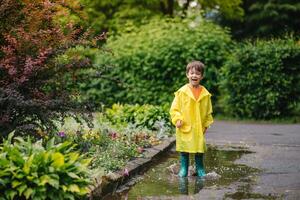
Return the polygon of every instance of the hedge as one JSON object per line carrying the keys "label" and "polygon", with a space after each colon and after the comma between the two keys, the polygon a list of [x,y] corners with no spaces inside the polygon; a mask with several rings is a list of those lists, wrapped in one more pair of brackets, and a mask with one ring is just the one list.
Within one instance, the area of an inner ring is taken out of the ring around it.
{"label": "hedge", "polygon": [[300,90],[299,80],[300,62],[300,45],[291,39],[278,39],[278,40],[247,42],[240,45],[236,48],[222,70],[222,80],[220,84],[222,89],[222,97],[220,101],[226,114],[241,118],[268,119],[273,118],[284,117],[292,114],[299,100]]}
{"label": "hedge", "polygon": [[203,83],[211,92],[216,98],[218,94],[217,84],[218,82],[218,71],[224,63],[231,47],[231,40],[227,30],[222,29],[218,26],[208,22],[203,21],[196,26],[192,26],[191,22],[187,21],[167,19],[169,20],[156,20],[146,25],[113,38],[109,38],[105,47],[107,49],[111,49],[112,53],[103,54],[98,54],[95,62],[100,66],[109,66],[103,76],[108,79],[91,79],[89,83],[84,85],[82,88],[93,101],[100,102],[107,104],[119,103],[140,104],[163,104],[172,101],[173,93],[180,87],[188,81],[185,75],[185,67],[187,63],[193,60],[201,60],[206,66],[205,77]]}

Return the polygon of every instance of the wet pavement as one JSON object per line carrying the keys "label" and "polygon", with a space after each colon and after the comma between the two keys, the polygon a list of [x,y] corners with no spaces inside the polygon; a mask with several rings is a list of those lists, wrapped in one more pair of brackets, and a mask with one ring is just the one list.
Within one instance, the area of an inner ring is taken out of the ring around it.
{"label": "wet pavement", "polygon": [[[236,163],[243,164],[262,170],[251,185],[252,194],[260,194],[265,196],[264,197],[277,195],[278,199],[300,199],[300,124],[292,125],[256,124],[247,123],[216,121],[207,133],[207,142],[210,144],[225,148],[227,147],[234,146],[244,147],[256,153],[252,154],[246,154],[236,161]],[[203,200],[205,195],[207,199],[211,199],[209,193],[213,191],[201,191]],[[226,192],[225,195],[221,194],[216,196],[216,199],[222,199],[226,196]],[[258,198],[250,197],[240,199],[259,199],[259,195],[258,195]],[[227,197],[233,197],[227,195]]]}
{"label": "wet pavement", "polygon": [[[179,198],[183,196],[187,197],[196,195],[204,188],[225,188],[236,182],[251,182],[251,177],[255,177],[259,170],[242,164],[236,164],[232,162],[242,157],[242,155],[252,153],[242,149],[220,150],[213,147],[209,146],[208,151],[205,156],[206,171],[209,172],[205,178],[199,178],[193,175],[195,171],[192,167],[194,163],[194,158],[193,154],[190,154],[190,167],[189,176],[186,178],[179,178],[177,175],[179,169],[178,160],[179,160],[178,155],[174,148],[163,154],[159,160],[157,160],[153,167],[144,174],[134,179],[129,183],[118,189],[117,193],[113,195],[109,195],[104,198],[106,200],[137,199],[151,199],[162,198],[162,196],[169,198]],[[251,191],[245,190],[239,195],[245,195]],[[135,185],[132,188],[131,185]]]}
{"label": "wet pavement", "polygon": [[[208,153],[207,166],[207,172],[211,172],[215,171],[222,176],[220,179],[212,181],[205,180],[199,189],[199,183],[195,177],[190,177],[184,181],[179,180],[179,178],[168,173],[165,168],[178,160],[178,155],[171,152],[169,158],[162,160],[135,183],[135,182],[117,196],[107,198],[109,199],[149,199],[153,200],[158,199],[245,199],[300,199],[300,124],[294,125],[254,124],[248,123],[216,121],[208,131],[206,138],[210,148]],[[225,163],[230,160],[231,164]],[[218,160],[217,164],[214,160]]]}

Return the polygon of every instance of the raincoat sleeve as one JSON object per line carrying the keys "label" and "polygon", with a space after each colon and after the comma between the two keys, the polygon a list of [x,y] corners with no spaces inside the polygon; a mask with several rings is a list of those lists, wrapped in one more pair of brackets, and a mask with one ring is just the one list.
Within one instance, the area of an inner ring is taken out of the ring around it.
{"label": "raincoat sleeve", "polygon": [[207,112],[204,122],[204,127],[206,128],[210,126],[213,122],[212,111],[213,113],[211,100],[210,96],[208,101],[207,108]]}
{"label": "raincoat sleeve", "polygon": [[175,93],[175,97],[172,103],[170,110],[171,120],[174,125],[176,125],[176,122],[179,120],[183,120],[183,117],[181,112],[179,111],[181,110],[180,107],[180,103],[178,93]]}

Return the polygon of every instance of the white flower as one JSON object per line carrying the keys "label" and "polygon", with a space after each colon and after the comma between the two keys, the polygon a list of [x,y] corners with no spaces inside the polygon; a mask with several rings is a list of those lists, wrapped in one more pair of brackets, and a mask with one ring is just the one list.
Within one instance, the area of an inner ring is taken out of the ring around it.
{"label": "white flower", "polygon": [[195,1],[194,1],[190,3],[190,7],[192,7],[192,8],[197,6],[198,3]]}

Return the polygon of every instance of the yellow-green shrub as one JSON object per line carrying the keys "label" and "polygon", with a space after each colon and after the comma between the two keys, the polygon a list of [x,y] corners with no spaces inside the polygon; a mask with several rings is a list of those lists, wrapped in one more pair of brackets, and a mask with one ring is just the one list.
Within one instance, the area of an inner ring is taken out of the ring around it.
{"label": "yellow-green shrub", "polygon": [[69,142],[54,144],[54,139],[49,140],[45,148],[42,144],[42,141],[32,143],[30,139],[24,140],[20,137],[14,138],[14,142],[12,142],[13,135],[10,134],[0,147],[0,199],[54,199],[80,199],[89,192],[87,187],[90,183],[88,167],[90,160],[84,158],[76,152],[72,152],[74,145]]}

